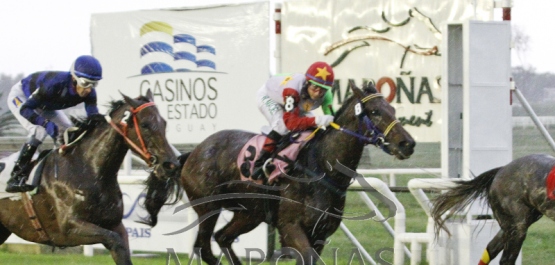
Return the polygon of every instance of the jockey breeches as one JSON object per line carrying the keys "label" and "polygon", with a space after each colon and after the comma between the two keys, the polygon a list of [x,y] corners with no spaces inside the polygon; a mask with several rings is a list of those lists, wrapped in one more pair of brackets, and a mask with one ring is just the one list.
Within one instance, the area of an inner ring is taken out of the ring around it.
{"label": "jockey breeches", "polygon": [[269,97],[266,93],[266,88],[264,84],[259,90],[257,94],[257,101],[258,107],[261,112],[269,123],[271,130],[275,131],[283,136],[289,132],[283,120],[284,109],[282,105],[276,102]]}
{"label": "jockey breeches", "polygon": [[[17,82],[11,89],[8,95],[8,99],[7,101],[9,109],[11,112],[19,122],[28,132],[29,142],[37,142],[42,143],[48,134],[43,126],[34,124],[25,118],[20,113],[20,108],[28,99],[23,92],[21,82]],[[39,115],[55,123],[58,127],[60,134],[72,125],[71,122],[62,110],[37,110],[34,111]]]}

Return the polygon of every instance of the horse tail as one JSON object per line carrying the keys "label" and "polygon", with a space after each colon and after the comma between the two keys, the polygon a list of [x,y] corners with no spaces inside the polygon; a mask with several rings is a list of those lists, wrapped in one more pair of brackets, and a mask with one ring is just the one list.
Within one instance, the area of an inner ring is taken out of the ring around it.
{"label": "horse tail", "polygon": [[[148,217],[143,219],[142,223],[149,225],[153,227],[157,224],[157,216],[161,208],[165,205],[173,205],[180,201],[183,196],[183,192],[179,178],[170,178],[163,180],[157,178],[152,172],[145,182],[147,187],[146,196],[143,207],[150,213]],[[184,164],[191,152],[179,155],[178,159],[180,164],[178,170],[181,171]],[[171,198],[172,200],[168,202]]]}
{"label": "horse tail", "polygon": [[[435,224],[435,235],[437,239],[441,229],[445,230],[449,236],[451,235],[445,224],[448,219],[457,213],[462,211],[476,199],[485,198],[487,199],[487,195],[493,181],[497,173],[502,167],[498,167],[485,172],[471,180],[465,181],[456,181],[456,186],[450,188],[444,193],[439,195],[432,200],[433,205],[431,211],[431,215]],[[443,215],[450,210],[452,211],[445,216]]]}

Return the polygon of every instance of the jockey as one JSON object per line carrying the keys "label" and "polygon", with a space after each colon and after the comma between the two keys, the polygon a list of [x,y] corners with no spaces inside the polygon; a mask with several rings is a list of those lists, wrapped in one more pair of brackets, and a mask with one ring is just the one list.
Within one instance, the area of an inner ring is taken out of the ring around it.
{"label": "jockey", "polygon": [[[260,110],[269,122],[272,130],[267,136],[264,146],[257,161],[255,161],[255,167],[253,171],[252,179],[260,179],[264,173],[262,168],[270,158],[282,136],[286,134],[290,131],[299,131],[321,126],[328,126],[335,118],[331,115],[333,111],[331,107],[332,101],[331,87],[334,81],[334,74],[331,66],[324,62],[315,62],[310,66],[305,74],[287,74],[272,76],[258,91],[257,96],[258,106]],[[315,117],[311,111],[321,106],[325,115]]]}
{"label": "jockey", "polygon": [[29,138],[23,146],[7,184],[6,192],[24,192],[32,190],[34,187],[25,183],[27,178],[25,171],[39,145],[43,142],[48,134],[56,141],[59,133],[73,125],[62,110],[84,102],[86,112],[88,116],[98,113],[96,92],[94,88],[102,77],[102,69],[98,60],[91,56],[83,55],[76,59],[69,72],[53,71],[44,71],[31,74],[13,86],[8,96],[8,105],[10,110],[23,127],[28,131]]}

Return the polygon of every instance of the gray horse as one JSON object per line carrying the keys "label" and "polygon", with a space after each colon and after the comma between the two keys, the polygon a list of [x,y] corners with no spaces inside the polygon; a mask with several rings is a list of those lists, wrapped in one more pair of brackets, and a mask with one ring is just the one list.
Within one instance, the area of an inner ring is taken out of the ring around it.
{"label": "gray horse", "polygon": [[[448,218],[461,211],[475,200],[481,198],[486,198],[501,229],[488,244],[483,259],[480,264],[487,264],[503,250],[500,264],[514,264],[520,251],[529,227],[544,215],[555,221],[555,201],[548,198],[546,186],[546,180],[550,172],[555,165],[555,158],[549,155],[533,154],[515,160],[505,166],[492,169],[469,181],[458,181],[456,186],[444,193],[433,199],[432,215],[436,228],[436,237],[441,228],[448,232],[445,223]],[[453,210],[445,215],[449,210]]]}

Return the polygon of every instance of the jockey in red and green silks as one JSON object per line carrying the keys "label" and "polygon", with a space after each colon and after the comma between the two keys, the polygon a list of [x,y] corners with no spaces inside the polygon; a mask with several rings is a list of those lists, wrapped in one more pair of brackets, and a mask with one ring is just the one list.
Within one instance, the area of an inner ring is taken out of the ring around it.
{"label": "jockey in red and green silks", "polygon": [[[306,73],[284,74],[273,76],[258,90],[257,97],[258,105],[259,109],[268,121],[271,129],[271,133],[268,133],[267,138],[258,160],[255,163],[255,169],[252,178],[257,180],[262,172],[261,167],[268,160],[275,149],[276,144],[281,138],[284,135],[291,131],[300,131],[322,126],[328,126],[333,120],[331,105],[333,97],[331,91],[334,80],[334,75],[333,70],[330,65],[324,62],[315,62],[308,69]],[[316,116],[311,112],[319,107],[322,108],[324,115]]]}

